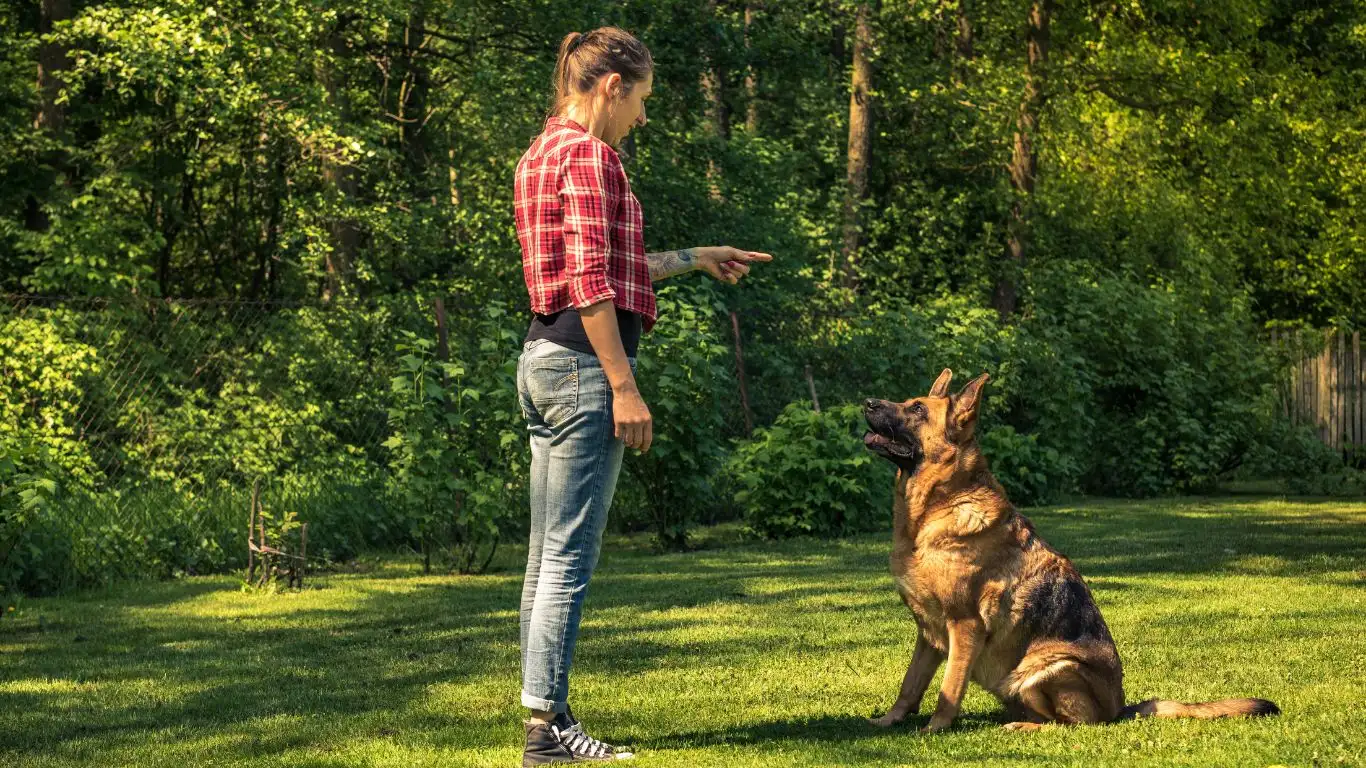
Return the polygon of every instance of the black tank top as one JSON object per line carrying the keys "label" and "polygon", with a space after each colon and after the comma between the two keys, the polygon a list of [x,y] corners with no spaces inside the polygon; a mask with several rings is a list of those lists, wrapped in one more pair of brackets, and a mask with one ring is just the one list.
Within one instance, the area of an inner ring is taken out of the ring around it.
{"label": "black tank top", "polygon": [[[544,339],[576,351],[596,356],[577,309],[567,309],[548,315],[534,314],[525,341]],[[627,357],[636,357],[642,330],[642,316],[616,306],[616,315],[623,346]]]}

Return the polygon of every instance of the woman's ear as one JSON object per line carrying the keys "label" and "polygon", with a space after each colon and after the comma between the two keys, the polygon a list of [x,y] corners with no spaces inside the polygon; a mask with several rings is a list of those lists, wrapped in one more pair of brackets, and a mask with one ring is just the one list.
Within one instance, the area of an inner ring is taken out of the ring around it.
{"label": "woman's ear", "polygon": [[624,96],[625,92],[623,80],[620,74],[616,72],[610,72],[602,78],[603,94],[611,98],[620,98]]}

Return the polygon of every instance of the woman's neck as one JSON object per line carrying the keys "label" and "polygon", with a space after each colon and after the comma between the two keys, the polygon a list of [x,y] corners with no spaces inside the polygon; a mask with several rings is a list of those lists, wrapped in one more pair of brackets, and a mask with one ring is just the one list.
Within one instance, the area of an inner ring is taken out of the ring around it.
{"label": "woman's neck", "polygon": [[575,102],[568,105],[560,115],[576,122],[585,128],[589,133],[606,142],[611,143],[606,134],[608,123],[608,115],[604,109],[594,109],[593,105],[583,102]]}

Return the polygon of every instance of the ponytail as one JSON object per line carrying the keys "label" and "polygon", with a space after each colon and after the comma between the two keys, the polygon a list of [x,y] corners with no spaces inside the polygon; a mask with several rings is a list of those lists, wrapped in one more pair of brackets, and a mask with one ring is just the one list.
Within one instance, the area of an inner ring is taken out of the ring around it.
{"label": "ponytail", "polygon": [[572,32],[565,36],[560,43],[554,74],[554,96],[551,107],[551,114],[559,114],[573,98],[592,89],[599,79],[611,73],[618,73],[628,87],[646,79],[653,68],[653,60],[647,48],[628,32],[614,27],[603,27],[586,33]]}

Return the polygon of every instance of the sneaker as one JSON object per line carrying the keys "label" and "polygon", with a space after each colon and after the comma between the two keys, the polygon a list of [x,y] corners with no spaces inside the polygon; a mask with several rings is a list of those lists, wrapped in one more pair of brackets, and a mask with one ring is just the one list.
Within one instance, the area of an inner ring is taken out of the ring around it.
{"label": "sneaker", "polygon": [[581,763],[604,762],[632,758],[631,752],[619,752],[613,746],[589,737],[583,730],[581,725],[568,714],[561,714],[549,724],[525,720],[526,740],[523,757],[523,768],[560,763]]}

